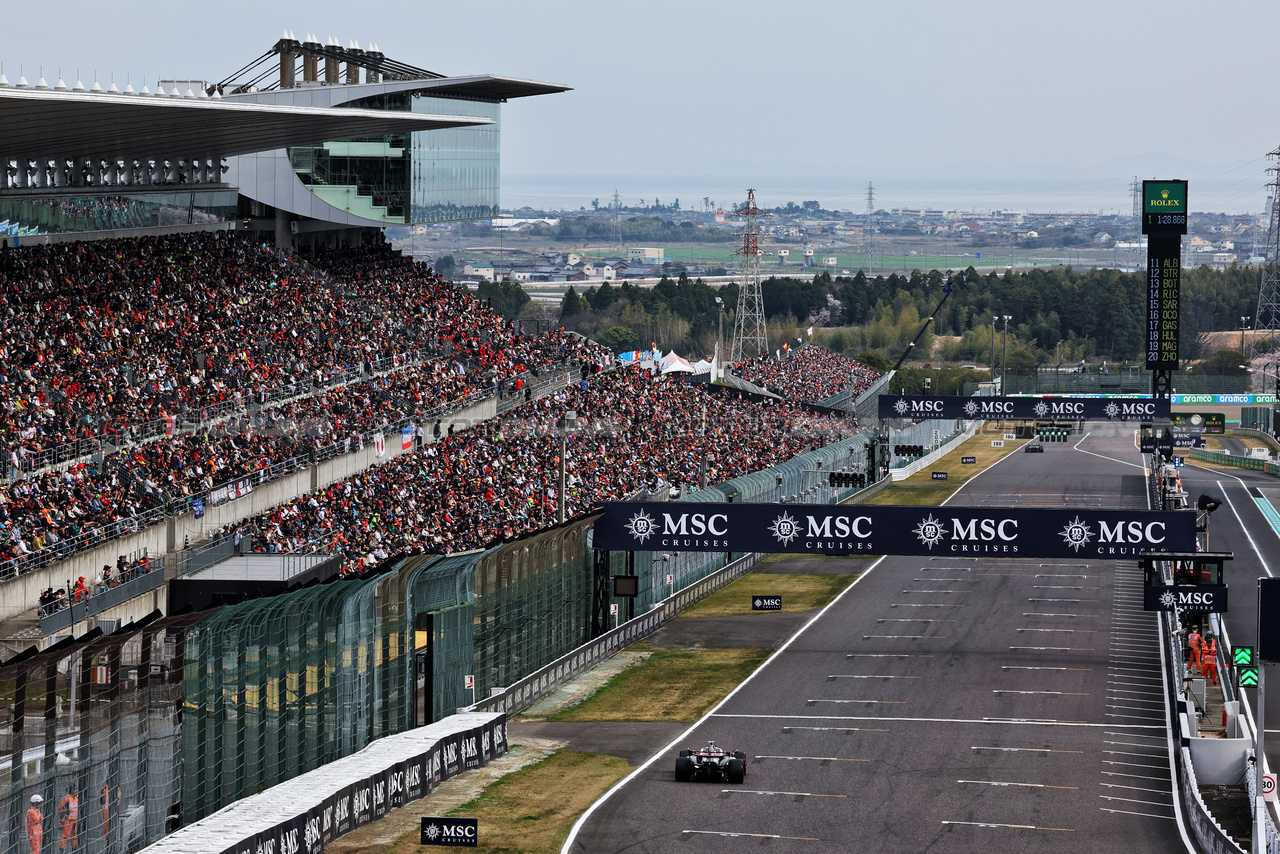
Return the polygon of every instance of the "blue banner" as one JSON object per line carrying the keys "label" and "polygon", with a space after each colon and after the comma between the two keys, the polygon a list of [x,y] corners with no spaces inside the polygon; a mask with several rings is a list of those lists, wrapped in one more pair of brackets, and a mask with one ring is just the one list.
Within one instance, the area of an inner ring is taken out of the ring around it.
{"label": "blue banner", "polygon": [[1168,421],[1171,412],[1170,401],[1147,398],[1129,398],[1115,399],[1056,397],[979,397],[911,395],[881,395],[878,400],[879,418],[988,420],[988,419],[1133,422],[1150,421]]}
{"label": "blue banner", "polygon": [[1194,511],[1168,511],[880,506],[856,506],[640,502],[610,502],[594,528],[594,549],[617,550],[847,554],[939,555],[999,558],[1030,557],[1064,559],[1133,559],[1143,551],[1196,551]]}

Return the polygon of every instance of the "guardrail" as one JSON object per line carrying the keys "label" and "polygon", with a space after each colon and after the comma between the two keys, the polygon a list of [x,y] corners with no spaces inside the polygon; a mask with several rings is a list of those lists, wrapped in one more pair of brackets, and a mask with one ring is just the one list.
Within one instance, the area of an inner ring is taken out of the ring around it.
{"label": "guardrail", "polygon": [[75,623],[110,609],[136,597],[163,586],[165,582],[165,574],[154,560],[149,571],[67,607],[39,616],[40,631],[45,637],[68,629]]}
{"label": "guardrail", "polygon": [[1260,459],[1197,449],[1189,449],[1185,455],[1192,459],[1239,468],[1261,471],[1269,475],[1280,476],[1280,464]]}
{"label": "guardrail", "polygon": [[526,708],[624,648],[652,634],[683,610],[746,574],[758,563],[761,557],[758,553],[749,553],[658,603],[648,612],[624,623],[572,651],[488,698],[462,711],[503,712],[510,716]]}

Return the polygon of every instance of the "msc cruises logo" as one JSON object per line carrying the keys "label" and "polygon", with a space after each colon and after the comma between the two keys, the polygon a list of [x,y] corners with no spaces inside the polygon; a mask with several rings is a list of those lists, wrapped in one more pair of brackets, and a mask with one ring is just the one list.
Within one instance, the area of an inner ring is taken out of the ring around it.
{"label": "msc cruises logo", "polygon": [[1064,542],[1076,552],[1091,541],[1093,534],[1090,527],[1077,517],[1070,522],[1066,526],[1061,532]]}
{"label": "msc cruises logo", "polygon": [[626,530],[637,540],[642,544],[655,533],[654,519],[641,509],[630,518],[625,526]]}
{"label": "msc cruises logo", "polygon": [[784,512],[774,520],[768,529],[775,539],[785,546],[800,535],[800,527],[797,521]]}
{"label": "msc cruises logo", "polygon": [[904,415],[909,411],[911,407],[909,402],[903,399],[899,399],[893,406],[895,411],[900,415]]}
{"label": "msc cruises logo", "polygon": [[945,530],[942,522],[936,519],[930,514],[925,519],[921,520],[913,531],[921,543],[931,549],[945,538]]}
{"label": "msc cruises logo", "polygon": [[1160,597],[1160,602],[1162,606],[1168,609],[1172,609],[1177,603],[1177,596],[1173,590],[1166,590]]}
{"label": "msc cruises logo", "polygon": [[1034,407],[1034,411],[1037,417],[1043,418],[1049,413],[1050,409],[1049,404],[1044,401],[1038,401]]}
{"label": "msc cruises logo", "polygon": [[963,408],[966,414],[972,417],[979,411],[979,406],[977,402],[972,400],[970,400],[965,403]]}

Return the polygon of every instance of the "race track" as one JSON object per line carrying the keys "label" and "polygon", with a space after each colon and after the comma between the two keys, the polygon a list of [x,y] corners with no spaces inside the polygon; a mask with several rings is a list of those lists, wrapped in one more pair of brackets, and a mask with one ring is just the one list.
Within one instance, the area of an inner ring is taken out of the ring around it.
{"label": "race track", "polygon": [[[746,784],[676,783],[673,776],[675,747],[664,751],[592,809],[565,847],[574,852],[740,851],[761,846],[775,852],[974,852],[1163,852],[1187,850],[1174,807],[1156,615],[1144,612],[1136,561],[964,559],[941,555],[931,558],[886,557],[807,626],[754,676],[684,738],[679,746],[702,745],[709,739],[750,756]],[[1046,446],[1044,455],[1015,453],[970,483],[951,504],[1148,509],[1141,461],[1130,429],[1104,426],[1085,438]]]}

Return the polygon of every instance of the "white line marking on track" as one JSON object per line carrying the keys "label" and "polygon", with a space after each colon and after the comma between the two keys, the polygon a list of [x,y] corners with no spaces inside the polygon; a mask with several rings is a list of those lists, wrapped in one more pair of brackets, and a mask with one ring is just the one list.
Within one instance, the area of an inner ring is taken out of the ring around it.
{"label": "white line marking on track", "polygon": [[1027,752],[1050,753],[1059,753],[1082,754],[1086,752],[1082,750],[1061,750],[1045,748],[1028,748],[1006,747],[982,746],[971,746],[971,750],[987,750],[1007,752]]}
{"label": "white line marking on track", "polygon": [[848,732],[857,731],[880,732],[891,732],[887,729],[877,728],[849,727],[829,727],[807,726],[784,726],[782,729],[783,733],[788,733],[792,730],[833,731],[839,731]]}
{"label": "white line marking on track", "polygon": [[1122,814],[1143,817],[1154,818],[1177,821],[1176,816],[1165,816],[1141,813],[1132,811],[1104,808],[1104,807],[1098,808],[1102,811],[1114,814]]}
{"label": "white line marking on track", "polygon": [[859,762],[868,762],[873,761],[868,759],[848,758],[826,757],[796,756],[770,755],[757,755],[756,759],[804,760],[815,761],[836,761]]}
{"label": "white line marking on track", "polygon": [[1002,670],[1035,670],[1058,671],[1085,672],[1090,672],[1093,668],[1073,668],[1063,667],[1039,666],[1002,665]]}
{"label": "white line marking on track", "polygon": [[1091,648],[1048,647],[1024,646],[1012,646],[1008,649],[1015,650],[1048,651],[1095,651]]}
{"label": "white line marking on track", "polygon": [[1167,741],[1166,737],[1162,735],[1156,735],[1154,736],[1137,733],[1109,731],[1104,734],[1118,736],[1154,738],[1163,741]]}
{"label": "white line marking on track", "polygon": [[903,618],[899,619],[893,618],[877,618],[876,623],[896,622],[900,623],[923,622],[929,623],[940,622],[956,622],[955,620],[949,619],[923,618]]}
{"label": "white line marking on track", "polygon": [[843,704],[906,704],[906,701],[891,701],[860,699],[813,699],[805,701],[808,704],[824,703]]}
{"label": "white line marking on track", "polygon": [[1114,776],[1132,779],[1150,780],[1154,781],[1167,782],[1168,777],[1156,777],[1127,773],[1102,771],[1103,776]]}
{"label": "white line marking on track", "polygon": [[722,789],[721,793],[740,794],[771,795],[780,796],[816,797],[833,798],[847,798],[848,796],[844,794],[824,794],[804,792],[776,791],[733,789]]}
{"label": "white line marking on track", "polygon": [[1063,633],[1100,633],[1096,630],[1066,629],[1064,628],[1018,628],[1016,632]]}
{"label": "white line marking on track", "polygon": [[953,608],[964,607],[964,604],[921,603],[892,603],[889,607],[907,607],[930,608]]}
{"label": "white line marking on track", "polygon": [[1138,791],[1162,794],[1172,794],[1172,790],[1147,788],[1134,786],[1127,786],[1118,784],[1102,783],[1101,785],[1106,788],[1120,789],[1134,791]]}
{"label": "white line marking on track", "polygon": [[[713,712],[706,717],[729,719],[800,720],[870,721],[890,723],[926,723],[977,724],[981,725],[998,724],[1065,726],[1077,726],[1087,728],[1096,728],[1120,725],[1139,730],[1165,730],[1164,725],[1136,724],[1095,723],[1083,721],[1064,721],[1049,719],[996,718],[967,719],[830,715],[788,715],[766,714],[720,713]],[[793,726],[798,729],[803,727]]]}
{"label": "white line marking on track", "polygon": [[742,832],[710,831],[703,830],[682,830],[681,834],[692,834],[711,835],[734,838],[782,839],[800,841],[821,841],[820,838],[783,836],[775,834],[769,834]]}
{"label": "white line marking on track", "polygon": [[963,821],[944,821],[940,822],[944,825],[953,825],[968,826],[984,828],[999,828],[1035,830],[1040,831],[1075,832],[1075,830],[1070,828],[1043,827],[1039,826],[1012,824]]}
{"label": "white line marking on track", "polygon": [[1111,796],[1100,795],[1099,798],[1106,800],[1140,804],[1145,805],[1159,806],[1173,808],[1173,803],[1152,802],[1128,798],[1123,798]]}
{"label": "white line marking on track", "polygon": [[885,675],[855,675],[833,674],[826,677],[830,680],[846,678],[853,679],[920,679],[923,677],[915,676]]}
{"label": "white line marking on track", "polygon": [[862,639],[944,639],[947,637],[942,635],[934,636],[912,635],[903,636],[902,635],[863,635]]}
{"label": "white line marking on track", "polygon": [[1033,695],[1083,696],[1089,696],[1089,692],[1070,692],[1048,691],[1011,690],[1007,689],[992,689],[992,694],[1010,694]]}
{"label": "white line marking on track", "polygon": [[864,657],[881,658],[900,658],[923,657],[933,658],[933,654],[908,654],[904,653],[900,654],[858,654],[846,654],[846,658]]}
{"label": "white line marking on track", "polygon": [[1019,782],[989,781],[965,780],[956,780],[957,784],[968,784],[987,785],[1001,787],[1021,787],[1051,789],[1078,790],[1081,787]]}
{"label": "white line marking on track", "polygon": [[1022,616],[1060,617],[1067,618],[1092,618],[1098,616],[1091,614],[1048,613],[1040,612],[1023,612]]}

